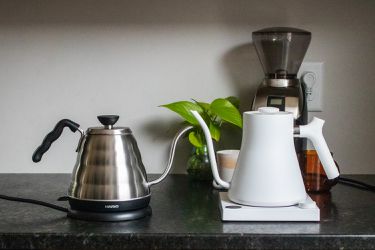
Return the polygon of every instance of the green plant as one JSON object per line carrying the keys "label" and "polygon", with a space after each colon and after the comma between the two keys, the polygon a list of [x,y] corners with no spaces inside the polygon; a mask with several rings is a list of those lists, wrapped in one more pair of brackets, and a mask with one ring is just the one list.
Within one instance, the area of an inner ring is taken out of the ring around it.
{"label": "green plant", "polygon": [[198,123],[190,111],[191,110],[198,111],[208,126],[211,133],[212,139],[218,142],[220,140],[222,124],[227,123],[237,126],[237,127],[242,128],[242,118],[239,109],[239,99],[235,97],[231,96],[226,98],[220,98],[216,99],[210,103],[200,102],[195,100],[189,101],[181,101],[163,105],[160,106],[170,109],[178,114],[188,123],[194,126],[194,129],[190,132],[188,137],[191,144],[199,149],[205,145],[204,135],[202,130]]}

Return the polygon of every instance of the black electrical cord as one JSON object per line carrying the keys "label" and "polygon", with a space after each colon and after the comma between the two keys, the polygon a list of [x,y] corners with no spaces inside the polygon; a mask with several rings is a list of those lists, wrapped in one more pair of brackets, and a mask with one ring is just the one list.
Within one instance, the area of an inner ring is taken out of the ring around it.
{"label": "black electrical cord", "polygon": [[21,202],[35,204],[47,207],[64,212],[68,212],[68,209],[64,207],[59,206],[49,203],[32,199],[28,199],[24,198],[14,197],[3,195],[0,194],[0,199],[4,199],[5,200]]}
{"label": "black electrical cord", "polygon": [[340,184],[349,185],[349,186],[361,189],[370,191],[375,192],[375,186],[373,185],[368,184],[364,182],[348,178],[343,177],[339,177],[338,181]]}

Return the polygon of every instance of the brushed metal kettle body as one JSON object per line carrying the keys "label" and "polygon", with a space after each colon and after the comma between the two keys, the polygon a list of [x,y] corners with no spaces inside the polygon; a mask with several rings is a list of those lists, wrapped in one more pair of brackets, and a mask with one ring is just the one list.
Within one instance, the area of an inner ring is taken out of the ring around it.
{"label": "brushed metal kettle body", "polygon": [[101,127],[94,127],[88,128],[86,132],[79,128],[79,124],[67,119],[61,120],[49,134],[44,139],[42,143],[33,154],[33,162],[39,162],[44,154],[50,147],[53,142],[58,139],[62,133],[64,128],[67,127],[73,132],[79,131],[81,136],[77,149],[77,159],[73,170],[71,183],[68,192],[68,197],[71,207],[75,209],[95,211],[95,212],[118,211],[132,210],[147,206],[150,200],[150,187],[160,182],[166,177],[170,170],[172,165],[176,145],[178,140],[193,127],[186,127],[179,131],[173,140],[171,147],[169,160],[164,172],[160,177],[152,181],[148,181],[145,169],[137,143],[130,128],[126,127],[113,127],[119,117],[112,115],[98,116],[99,121],[105,126]]}
{"label": "brushed metal kettle body", "polygon": [[73,171],[72,180],[68,193],[69,196],[77,199],[100,200],[129,200],[150,195],[150,189],[147,181],[147,177],[138,146],[130,128],[97,128],[90,128],[83,136],[80,142],[78,151],[77,160]]}

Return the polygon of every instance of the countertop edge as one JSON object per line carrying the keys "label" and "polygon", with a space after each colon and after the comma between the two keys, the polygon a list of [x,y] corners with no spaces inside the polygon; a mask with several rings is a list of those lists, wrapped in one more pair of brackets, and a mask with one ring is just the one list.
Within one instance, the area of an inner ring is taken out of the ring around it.
{"label": "countertop edge", "polygon": [[220,249],[224,250],[233,249],[375,249],[375,235],[325,235],[303,234],[228,234],[223,235],[207,234],[170,234],[141,233],[143,234],[131,233],[126,234],[84,233],[77,234],[65,233],[0,233],[0,243],[1,249],[65,249],[144,249]]}

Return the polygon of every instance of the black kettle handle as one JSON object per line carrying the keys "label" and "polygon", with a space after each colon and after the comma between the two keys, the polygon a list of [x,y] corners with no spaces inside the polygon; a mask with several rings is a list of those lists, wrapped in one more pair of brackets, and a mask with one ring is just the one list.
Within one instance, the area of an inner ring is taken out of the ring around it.
{"label": "black kettle handle", "polygon": [[35,151],[33,154],[32,158],[33,162],[39,162],[41,159],[43,155],[50,147],[53,142],[59,138],[62,133],[64,128],[67,127],[73,132],[77,131],[80,125],[68,119],[64,119],[59,121],[51,132],[47,134],[42,143]]}

